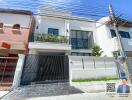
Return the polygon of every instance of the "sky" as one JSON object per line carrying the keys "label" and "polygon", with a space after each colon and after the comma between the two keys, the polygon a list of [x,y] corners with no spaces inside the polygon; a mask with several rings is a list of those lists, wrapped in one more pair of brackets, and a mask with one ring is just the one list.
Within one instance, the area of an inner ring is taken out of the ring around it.
{"label": "sky", "polygon": [[117,16],[121,15],[123,17],[127,19],[132,20],[132,0],[0,0],[0,8],[4,8],[19,9],[30,10],[34,12],[35,14],[37,11],[38,7],[43,5],[46,6],[59,7],[61,9],[67,10],[72,12],[73,15],[86,17],[97,18],[97,19],[103,16],[108,16],[109,14],[108,9],[108,5],[111,4],[112,4],[116,14],[117,14]]}

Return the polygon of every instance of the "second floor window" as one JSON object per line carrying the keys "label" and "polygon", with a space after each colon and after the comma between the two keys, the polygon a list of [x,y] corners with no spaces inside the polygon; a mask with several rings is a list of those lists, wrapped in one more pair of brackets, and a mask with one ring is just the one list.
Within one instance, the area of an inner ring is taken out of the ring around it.
{"label": "second floor window", "polygon": [[110,29],[112,38],[116,37],[116,35],[115,30],[111,30]]}
{"label": "second floor window", "polygon": [[71,41],[72,49],[91,49],[93,44],[93,33],[88,31],[75,30],[71,30],[71,34],[70,38],[71,36]]}
{"label": "second floor window", "polygon": [[122,38],[129,38],[130,40],[130,36],[129,32],[119,31],[120,34]]}
{"label": "second floor window", "polygon": [[52,28],[48,28],[48,34],[50,34],[58,36],[59,34],[59,29]]}
{"label": "second floor window", "polygon": [[[129,32],[121,31],[119,31],[120,36],[123,38],[129,38],[130,39],[131,38]],[[115,37],[116,37],[116,35],[115,30],[111,30],[110,29],[112,38]]]}

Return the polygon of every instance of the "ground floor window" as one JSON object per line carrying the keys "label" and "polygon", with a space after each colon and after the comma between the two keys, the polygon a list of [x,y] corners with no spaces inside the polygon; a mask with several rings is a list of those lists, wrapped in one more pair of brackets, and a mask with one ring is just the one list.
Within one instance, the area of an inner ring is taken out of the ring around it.
{"label": "ground floor window", "polygon": [[74,56],[91,56],[91,53],[84,53],[76,52],[72,52],[71,55]]}
{"label": "ground floor window", "polygon": [[113,54],[113,55],[116,59],[119,55],[120,57],[120,52],[118,51],[114,51]]}

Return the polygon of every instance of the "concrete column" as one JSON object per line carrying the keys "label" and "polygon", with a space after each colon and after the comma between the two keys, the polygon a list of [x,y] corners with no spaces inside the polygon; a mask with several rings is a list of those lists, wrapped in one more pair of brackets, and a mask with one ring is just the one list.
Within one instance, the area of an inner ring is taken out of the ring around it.
{"label": "concrete column", "polygon": [[25,56],[24,54],[19,54],[19,58],[17,63],[14,77],[12,88],[18,88],[16,87],[20,86],[21,77],[24,64]]}
{"label": "concrete column", "polygon": [[69,38],[70,34],[70,25],[68,24],[70,24],[69,20],[65,20],[65,36],[68,36]]}

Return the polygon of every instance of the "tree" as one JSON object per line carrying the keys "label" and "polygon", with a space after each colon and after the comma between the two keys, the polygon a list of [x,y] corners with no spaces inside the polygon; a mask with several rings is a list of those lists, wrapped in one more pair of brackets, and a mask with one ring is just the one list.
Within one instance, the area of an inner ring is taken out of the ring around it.
{"label": "tree", "polygon": [[95,45],[92,49],[92,56],[101,56],[102,52],[103,54],[102,48],[99,47],[101,46]]}

